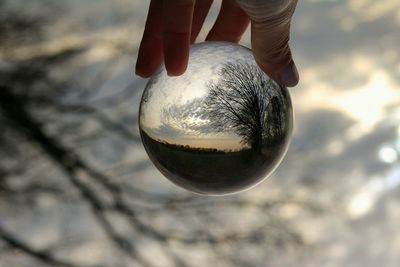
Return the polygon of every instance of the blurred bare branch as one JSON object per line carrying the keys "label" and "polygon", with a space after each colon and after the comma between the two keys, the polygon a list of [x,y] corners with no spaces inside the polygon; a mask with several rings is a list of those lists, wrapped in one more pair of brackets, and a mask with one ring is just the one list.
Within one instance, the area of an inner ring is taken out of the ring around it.
{"label": "blurred bare branch", "polygon": [[[101,168],[83,153],[82,147],[106,133],[112,133],[120,142],[134,150],[141,142],[136,128],[138,123],[136,115],[126,119],[119,109],[131,105],[130,99],[140,97],[137,81],[129,82],[114,94],[91,98],[98,88],[103,87],[114,74],[114,65],[130,52],[130,48],[126,39],[112,41],[91,36],[86,38],[81,37],[50,44],[34,44],[30,47],[15,47],[3,46],[2,56],[7,64],[0,66],[0,156],[0,198],[5,199],[26,199],[20,204],[30,207],[41,194],[47,194],[61,202],[75,201],[81,205],[89,207],[93,218],[115,249],[131,261],[145,267],[160,266],[143,251],[143,238],[157,245],[173,266],[193,266],[179,247],[189,249],[207,245],[216,262],[223,259],[229,266],[242,265],[234,256],[223,253],[221,247],[236,245],[240,247],[241,243],[283,248],[287,245],[298,247],[306,246],[306,242],[300,233],[291,228],[291,224],[275,212],[285,205],[295,205],[309,212],[321,213],[321,207],[310,201],[294,197],[289,194],[276,199],[251,200],[243,198],[212,199],[186,194],[161,194],[148,191],[129,181],[116,179],[120,173],[129,173],[133,178],[150,166],[149,162],[140,158],[135,161],[119,162],[108,168]],[[37,249],[27,241],[18,239],[12,231],[6,231],[0,218],[0,241],[50,266],[79,267],[73,257],[67,263],[55,256],[61,254],[62,240],[51,249],[45,250]],[[62,77],[63,71],[53,71],[70,63],[74,69],[77,59],[89,54],[99,47],[105,48],[113,60],[107,60],[93,72],[89,82]],[[232,208],[239,214],[247,210],[256,210],[259,214],[260,224],[245,227],[240,230],[229,228],[221,230],[206,226],[220,211]],[[50,169],[62,177],[62,181],[50,182],[44,179]],[[114,217],[122,218],[127,224],[127,229],[120,230]],[[92,130],[82,130],[91,120],[100,125]],[[170,225],[156,223],[159,217],[177,222]],[[29,21],[25,21],[17,24],[29,28]],[[110,266],[106,263],[95,266]]]}
{"label": "blurred bare branch", "polygon": [[0,226],[0,239],[6,243],[7,245],[24,253],[44,263],[49,266],[60,267],[78,267],[80,266],[75,264],[58,259],[55,258],[49,251],[45,250],[37,250],[31,247],[26,243],[20,240],[16,239],[14,234],[8,232]]}

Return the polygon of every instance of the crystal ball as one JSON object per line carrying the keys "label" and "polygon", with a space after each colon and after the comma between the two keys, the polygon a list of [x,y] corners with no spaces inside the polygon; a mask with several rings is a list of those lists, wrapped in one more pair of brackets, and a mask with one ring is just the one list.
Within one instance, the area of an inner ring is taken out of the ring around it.
{"label": "crystal ball", "polygon": [[225,42],[204,42],[191,46],[188,67],[183,75],[176,77],[169,77],[163,65],[149,80],[142,95],[139,116],[139,125],[142,142],[150,159],[162,174],[175,184],[195,193],[210,195],[221,195],[233,193],[252,187],[270,175],[280,163],[287,150],[293,129],[293,110],[288,90],[271,79],[258,67],[250,49],[239,45]]}

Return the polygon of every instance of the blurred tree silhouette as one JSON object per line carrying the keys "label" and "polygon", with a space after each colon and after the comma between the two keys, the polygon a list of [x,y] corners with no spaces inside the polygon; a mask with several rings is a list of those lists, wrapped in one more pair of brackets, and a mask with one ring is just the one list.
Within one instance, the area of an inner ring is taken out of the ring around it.
{"label": "blurred tree silhouette", "polygon": [[[117,162],[108,169],[102,168],[101,153],[89,158],[83,148],[93,140],[100,139],[102,144],[112,136],[129,149],[144,153],[137,130],[125,125],[131,125],[137,128],[137,118],[127,118],[114,112],[131,106],[130,99],[140,92],[134,81],[118,92],[93,101],[89,98],[109,80],[115,61],[101,66],[99,73],[88,84],[72,79],[67,75],[74,66],[67,68],[68,62],[77,62],[96,45],[83,38],[74,45],[54,50],[41,49],[41,53],[22,59],[17,59],[14,48],[9,45],[17,40],[7,39],[7,45],[0,44],[3,60],[0,69],[0,198],[12,212],[18,205],[19,213],[35,210],[40,197],[45,193],[53,197],[59,206],[65,203],[72,203],[74,207],[87,207],[94,222],[88,220],[89,228],[100,228],[113,248],[110,252],[116,265],[100,258],[95,264],[87,264],[65,252],[65,247],[74,247],[78,244],[67,245],[68,236],[61,234],[58,241],[47,246],[38,245],[28,236],[20,235],[18,226],[12,227],[6,223],[5,216],[0,218],[0,266],[5,255],[12,255],[16,250],[32,259],[27,259],[23,266],[38,266],[42,263],[52,266],[130,266],[131,261],[140,266],[162,266],[147,252],[149,246],[143,247],[146,240],[160,250],[171,266],[200,266],[190,255],[191,250],[206,253],[209,262],[216,264],[223,263],[229,266],[259,266],[259,262],[272,255],[275,248],[280,250],[305,245],[302,236],[291,227],[291,223],[275,211],[289,204],[304,207],[313,212],[319,212],[319,208],[307,201],[289,195],[260,200],[232,197],[223,199],[205,198],[183,193],[156,193],[142,188],[135,177],[140,175],[140,171],[149,167],[149,161],[129,160],[125,163]],[[268,106],[259,98],[270,97],[263,88],[270,85],[259,77],[253,78],[262,80],[256,90],[251,89],[232,92],[227,101],[239,93],[249,95],[241,105],[248,105],[251,110],[244,110],[246,116],[250,116],[250,123],[247,129],[241,129],[243,138],[252,145],[257,145],[261,134],[254,126],[265,129],[264,120]],[[11,25],[24,25],[24,33],[37,37],[37,32],[43,30],[44,24],[27,22],[23,16],[7,17],[8,27],[0,27],[0,36],[12,36],[8,31],[17,32],[19,28]],[[257,221],[238,228],[225,226],[227,212],[244,217],[250,210],[256,210]],[[104,47],[111,51],[114,60],[119,60],[131,52],[127,38],[119,43],[105,43]],[[258,259],[241,259],[238,252],[244,246],[264,248]],[[29,229],[41,231],[37,221],[31,220]],[[228,79],[236,66],[232,65],[225,70]],[[127,181],[118,178],[122,172],[130,173]],[[251,69],[245,67],[242,75],[253,75]],[[118,227],[120,219],[128,224],[125,228]],[[86,130],[91,122],[97,125],[93,130]],[[67,96],[75,94],[75,101],[68,101]],[[220,90],[214,86],[215,98]],[[227,79],[225,87],[232,81]],[[61,208],[58,215],[63,218]],[[52,72],[57,68],[57,76]]]}
{"label": "blurred tree silhouette", "polygon": [[207,116],[212,119],[211,121],[214,127],[221,130],[231,129],[242,138],[242,144],[247,145],[254,149],[260,150],[262,145],[273,141],[273,138],[283,134],[285,122],[282,118],[286,105],[282,95],[276,94],[276,83],[269,79],[254,66],[244,62],[239,62],[235,63],[229,62],[220,71],[221,80],[216,83],[212,82],[208,84],[210,91],[208,96],[205,101],[205,108],[207,111]]}

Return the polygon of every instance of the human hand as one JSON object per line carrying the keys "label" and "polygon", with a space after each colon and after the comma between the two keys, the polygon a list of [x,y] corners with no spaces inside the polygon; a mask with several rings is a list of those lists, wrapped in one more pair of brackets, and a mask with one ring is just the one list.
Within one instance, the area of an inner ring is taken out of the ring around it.
{"label": "human hand", "polygon": [[[298,82],[299,78],[297,70],[291,55],[289,44],[290,22],[298,0],[223,0],[219,14],[215,23],[205,40],[238,42],[251,21],[251,40],[253,53],[257,63],[263,71],[276,81],[290,87],[295,86]],[[143,77],[149,77],[159,66],[163,60],[169,76],[180,76],[187,68],[190,44],[194,42],[208,13],[213,0],[152,0],[150,6],[142,41],[140,46],[136,68],[136,73]]]}

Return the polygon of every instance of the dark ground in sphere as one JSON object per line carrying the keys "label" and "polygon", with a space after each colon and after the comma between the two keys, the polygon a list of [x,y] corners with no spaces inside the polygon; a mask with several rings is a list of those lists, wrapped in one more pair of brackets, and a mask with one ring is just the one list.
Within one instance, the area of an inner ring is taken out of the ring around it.
{"label": "dark ground in sphere", "polygon": [[239,151],[229,152],[213,149],[202,149],[183,146],[161,142],[154,140],[141,129],[141,134],[144,146],[151,159],[158,169],[169,179],[176,184],[192,191],[202,194],[225,194],[243,190],[253,185],[264,178],[274,167],[284,151],[284,145],[280,144],[270,145],[267,149],[263,149],[264,153],[250,149],[244,149]]}

